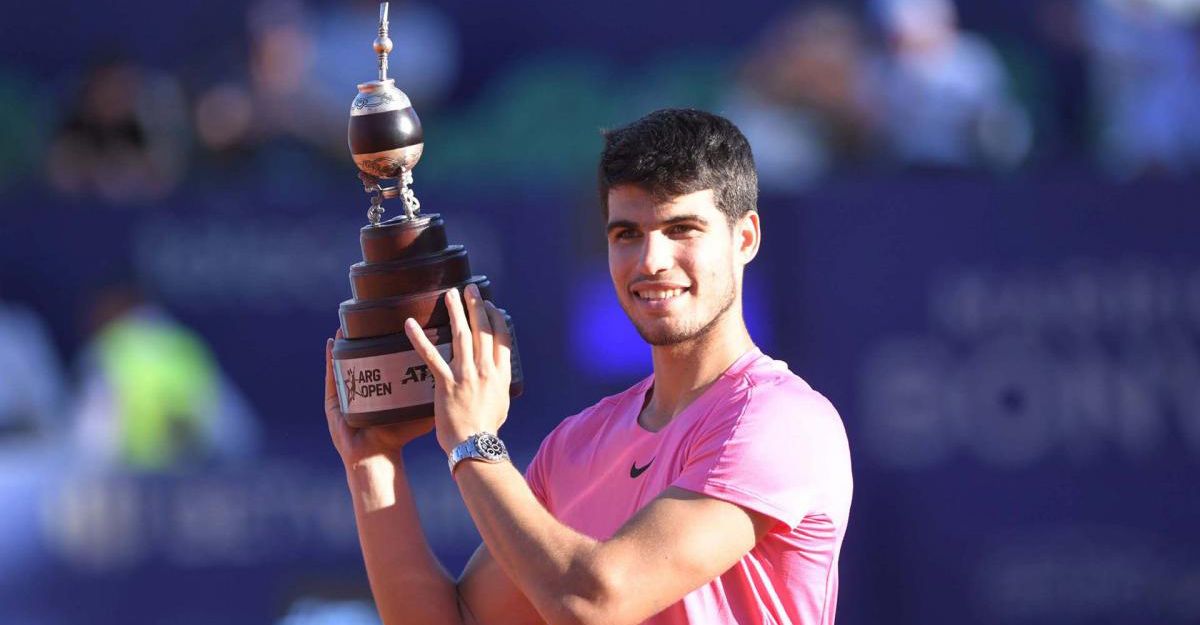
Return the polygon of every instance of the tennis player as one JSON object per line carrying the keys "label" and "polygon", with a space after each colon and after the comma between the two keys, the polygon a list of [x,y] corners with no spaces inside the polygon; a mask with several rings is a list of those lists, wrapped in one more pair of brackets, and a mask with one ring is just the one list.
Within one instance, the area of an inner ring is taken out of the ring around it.
{"label": "tennis player", "polygon": [[[661,110],[607,134],[599,168],[600,203],[606,218],[609,266],[618,301],[652,351],[653,375],[563,421],[544,441],[524,476],[512,465],[498,436],[509,410],[510,343],[502,314],[473,289],[449,292],[454,358],[447,364],[411,319],[406,332],[436,377],[435,420],[357,430],[348,427],[339,412],[333,378],[327,366],[326,413],[332,438],[345,466],[372,591],[384,623],[519,624],[830,624],[834,621],[838,584],[838,558],[847,523],[853,485],[848,446],[840,415],[820,393],[755,346],[742,318],[742,274],[759,249],[762,225],[756,209],[757,181],[750,146],[735,126],[722,117],[694,110]],[[438,442],[450,457],[451,471],[483,541],[457,581],[448,576],[426,545],[402,461],[401,447],[435,426]]]}

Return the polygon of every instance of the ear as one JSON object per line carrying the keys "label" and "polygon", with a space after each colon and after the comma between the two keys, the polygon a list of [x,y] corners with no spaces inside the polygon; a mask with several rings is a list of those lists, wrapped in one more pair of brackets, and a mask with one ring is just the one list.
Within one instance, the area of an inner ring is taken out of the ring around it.
{"label": "ear", "polygon": [[734,227],[734,243],[737,255],[741,264],[746,265],[756,257],[761,243],[761,226],[759,213],[755,210],[751,210],[740,218]]}

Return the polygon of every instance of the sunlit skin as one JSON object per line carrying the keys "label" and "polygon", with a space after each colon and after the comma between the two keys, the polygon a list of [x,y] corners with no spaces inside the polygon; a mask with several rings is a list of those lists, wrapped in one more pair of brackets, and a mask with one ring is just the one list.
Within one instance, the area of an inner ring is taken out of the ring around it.
{"label": "sunlit skin", "polygon": [[[400,453],[404,444],[430,429],[429,421],[352,431],[339,410],[329,342],[327,347],[326,412],[332,437],[344,463],[372,591],[384,623],[435,623],[511,625],[539,622],[615,625],[640,623],[734,566],[778,521],[729,502],[670,486],[606,540],[594,539],[558,521],[535,497],[521,473],[510,463],[461,462],[452,473],[483,542],[457,581],[447,576],[426,544]],[[652,396],[638,420],[648,429],[659,430],[753,345],[741,317],[741,280],[744,266],[753,259],[759,245],[759,219],[753,211],[731,225],[714,205],[710,190],[660,202],[637,188],[619,187],[609,194],[610,267],[620,300],[639,330],[659,343],[652,346],[655,374]],[[446,452],[475,432],[499,432],[508,415],[511,340],[502,314],[471,285],[462,296],[453,288],[444,297],[450,319],[454,358],[447,363],[414,320],[407,320],[406,333],[436,379],[434,423],[438,442]],[[646,301],[638,296],[667,287],[681,291],[670,300]]]}
{"label": "sunlit skin", "polygon": [[756,256],[761,238],[759,216],[752,210],[732,224],[716,206],[712,189],[663,200],[638,187],[625,184],[609,190],[607,231],[609,268],[618,300],[642,338],[651,345],[656,378],[652,398],[640,418],[644,428],[660,429],[735,360],[753,345],[742,318],[742,281],[745,266]]}

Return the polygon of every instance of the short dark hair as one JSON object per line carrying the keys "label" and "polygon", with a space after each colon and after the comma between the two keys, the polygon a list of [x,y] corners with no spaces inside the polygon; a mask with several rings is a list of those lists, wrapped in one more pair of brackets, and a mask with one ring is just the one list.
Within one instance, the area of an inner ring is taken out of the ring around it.
{"label": "short dark hair", "polygon": [[738,128],[724,117],[695,109],[661,109],[653,112],[621,128],[603,131],[604,145],[598,168],[598,188],[603,215],[608,216],[608,193],[612,188],[624,185],[636,185],[662,200],[707,189],[714,191],[716,205],[731,225],[748,212],[757,209],[757,177],[750,145]]}

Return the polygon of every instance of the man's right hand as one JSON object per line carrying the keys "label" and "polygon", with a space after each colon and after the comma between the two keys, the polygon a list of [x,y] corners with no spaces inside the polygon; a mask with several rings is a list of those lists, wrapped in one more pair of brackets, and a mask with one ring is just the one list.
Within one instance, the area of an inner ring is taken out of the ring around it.
{"label": "man's right hand", "polygon": [[[341,411],[336,387],[337,379],[333,374],[332,357],[333,339],[328,339],[326,349],[325,412],[332,441],[346,467],[350,468],[375,459],[391,461],[396,460],[401,449],[410,441],[431,431],[435,425],[433,417],[391,425],[355,428],[348,425]],[[339,328],[335,338],[341,338],[342,334]]]}
{"label": "man's right hand", "polygon": [[515,625],[544,622],[534,608],[482,545],[464,571],[461,583],[449,578],[427,545],[410,488],[403,469],[402,446],[434,429],[434,417],[391,425],[362,428],[349,427],[340,409],[332,361],[333,340],[327,341],[325,410],[331,438],[345,466],[359,537],[376,606],[384,623],[421,623]]}

